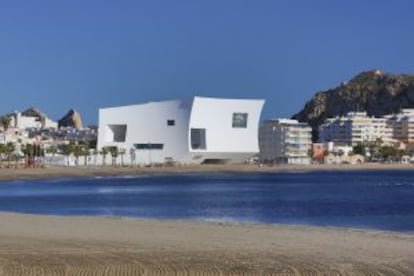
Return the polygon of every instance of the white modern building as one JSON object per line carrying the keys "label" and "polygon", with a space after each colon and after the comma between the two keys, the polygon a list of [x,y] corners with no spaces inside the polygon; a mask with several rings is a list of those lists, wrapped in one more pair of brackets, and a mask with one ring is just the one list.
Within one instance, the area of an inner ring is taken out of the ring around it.
{"label": "white modern building", "polygon": [[386,119],[367,116],[367,112],[350,112],[345,116],[329,118],[319,127],[319,142],[333,142],[340,145],[347,145],[354,146],[360,143],[367,142],[374,142],[380,140],[385,143],[390,143],[392,140],[392,130],[387,125]]}
{"label": "white modern building", "polygon": [[311,159],[309,154],[312,147],[311,134],[311,129],[307,123],[301,123],[296,120],[286,119],[277,119],[273,120],[268,120],[264,122],[260,128],[259,135],[260,154],[259,157],[262,162],[282,163],[293,164],[311,164]]}
{"label": "white modern building", "polygon": [[162,163],[168,162],[191,163],[236,163],[243,162],[259,152],[258,141],[258,127],[264,100],[207,98],[203,97],[194,97],[187,100],[176,100],[146,103],[142,104],[99,109],[99,122],[98,149],[117,147],[125,152],[125,163],[131,162],[137,164]]}

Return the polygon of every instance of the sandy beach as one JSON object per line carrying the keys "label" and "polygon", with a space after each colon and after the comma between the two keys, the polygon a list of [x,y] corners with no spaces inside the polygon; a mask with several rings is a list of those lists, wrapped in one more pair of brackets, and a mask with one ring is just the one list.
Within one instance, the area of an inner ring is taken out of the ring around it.
{"label": "sandy beach", "polygon": [[164,174],[197,173],[222,172],[237,173],[259,172],[264,173],[291,172],[331,171],[366,170],[414,170],[414,164],[403,164],[397,163],[393,164],[367,163],[366,164],[350,165],[286,165],[262,166],[246,164],[238,165],[194,165],[172,166],[146,167],[128,167],[96,166],[59,167],[23,168],[0,168],[0,180],[31,179],[55,178],[62,177],[78,177],[101,176],[136,175],[151,174]]}
{"label": "sandy beach", "polygon": [[96,217],[64,217],[27,215],[8,213],[0,213],[0,275],[414,275],[414,234],[335,228],[324,228],[297,226],[234,224],[213,222],[140,220],[114,217],[110,218]]}

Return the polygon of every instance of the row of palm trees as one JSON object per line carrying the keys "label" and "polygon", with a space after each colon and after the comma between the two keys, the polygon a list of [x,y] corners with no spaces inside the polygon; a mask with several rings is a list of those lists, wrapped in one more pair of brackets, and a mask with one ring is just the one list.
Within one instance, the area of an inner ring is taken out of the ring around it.
{"label": "row of palm trees", "polygon": [[[124,166],[124,157],[127,150],[113,146],[109,147],[104,147],[99,151],[95,148],[91,149],[87,143],[77,143],[79,144],[72,143],[68,143],[70,144],[65,144],[61,146],[61,151],[68,159],[72,154],[75,158],[75,165],[80,165],[79,161],[82,156],[83,158],[85,167],[88,164],[89,156],[94,155],[95,165],[96,165],[98,155],[102,155],[102,165],[105,166],[106,164],[107,156],[110,155],[111,157],[111,165],[113,166],[117,165],[117,160],[119,156],[121,159],[121,166]],[[57,153],[57,149],[53,152]]]}
{"label": "row of palm trees", "polygon": [[72,155],[75,159],[75,165],[81,165],[80,163],[83,159],[83,165],[89,165],[90,157],[94,155],[94,163],[97,164],[98,155],[102,157],[101,163],[104,167],[106,165],[107,157],[111,156],[111,165],[116,167],[118,158],[120,158],[120,165],[124,167],[124,157],[126,153],[126,149],[121,149],[115,146],[102,148],[99,152],[96,148],[91,148],[89,144],[84,142],[76,143],[72,142],[67,144],[57,144],[51,145],[46,148],[44,148],[37,144],[20,144],[20,146],[12,142],[0,143],[0,167],[4,161],[8,161],[8,167],[12,167],[13,161],[16,167],[21,163],[24,158],[24,165],[34,167],[38,165],[38,161],[47,154],[51,155],[52,159],[58,154],[61,154],[65,156],[69,166],[69,160]]}
{"label": "row of palm trees", "polygon": [[3,160],[6,159],[7,159],[9,168],[11,165],[12,159],[14,159],[15,146],[14,143],[8,143],[6,144],[0,144],[0,164],[2,164]]}
{"label": "row of palm trees", "polygon": [[95,149],[94,151],[94,155],[97,156],[99,153],[102,157],[102,165],[105,166],[106,164],[106,157],[108,154],[111,155],[111,165],[114,166],[118,163],[116,161],[119,156],[121,159],[121,166],[124,166],[124,157],[126,153],[126,150],[122,148],[118,148],[118,147],[113,146],[111,147],[106,147],[102,148],[99,152]]}
{"label": "row of palm trees", "polygon": [[0,167],[6,159],[8,163],[8,167],[12,167],[12,161],[16,167],[20,164],[23,159],[25,160],[24,165],[30,165],[35,166],[35,161],[36,157],[43,156],[43,151],[38,145],[28,144],[24,144],[19,146],[20,150],[16,151],[17,147],[15,143],[11,142],[6,143],[0,143]]}

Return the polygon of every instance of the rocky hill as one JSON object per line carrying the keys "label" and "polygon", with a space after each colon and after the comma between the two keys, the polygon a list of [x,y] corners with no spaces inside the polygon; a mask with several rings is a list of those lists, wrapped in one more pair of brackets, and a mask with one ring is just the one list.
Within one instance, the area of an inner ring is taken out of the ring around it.
{"label": "rocky hill", "polygon": [[59,128],[62,127],[72,127],[78,129],[78,130],[83,128],[83,125],[80,113],[73,109],[70,109],[67,114],[58,121],[58,124]]}
{"label": "rocky hill", "polygon": [[401,108],[414,108],[414,75],[405,75],[407,74],[397,75],[384,73],[379,70],[373,70],[360,73],[348,82],[342,84],[335,88],[316,93],[312,99],[307,102],[302,110],[292,117],[303,122],[308,122],[311,126],[313,130],[313,140],[317,141],[317,130],[319,126],[326,118],[344,115],[351,111],[365,111],[371,116],[381,116],[387,114],[398,112]]}
{"label": "rocky hill", "polygon": [[41,119],[45,117],[47,117],[43,112],[38,109],[34,107],[30,107],[21,113],[22,116],[31,117],[35,117],[39,119]]}

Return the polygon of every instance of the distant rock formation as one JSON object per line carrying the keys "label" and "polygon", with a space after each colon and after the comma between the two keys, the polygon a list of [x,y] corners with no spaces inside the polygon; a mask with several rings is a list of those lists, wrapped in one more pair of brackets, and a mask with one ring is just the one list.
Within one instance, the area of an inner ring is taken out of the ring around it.
{"label": "distant rock formation", "polygon": [[83,125],[80,113],[73,109],[71,109],[65,116],[58,121],[58,124],[59,128],[64,127],[72,127],[78,129],[78,130],[83,128]]}
{"label": "distant rock formation", "polygon": [[366,111],[368,115],[377,117],[398,112],[403,108],[414,108],[414,75],[395,75],[381,72],[380,70],[370,70],[372,71],[363,72],[354,77],[347,83],[342,83],[338,87],[324,91],[316,93],[314,97],[306,103],[303,109],[292,117],[302,122],[308,122],[312,128],[313,140],[317,142],[318,136],[318,128],[327,118],[344,115],[351,111]]}
{"label": "distant rock formation", "polygon": [[21,113],[22,116],[29,117],[34,117],[39,119],[40,120],[41,120],[46,117],[48,117],[45,114],[38,109],[33,107],[31,107]]}

